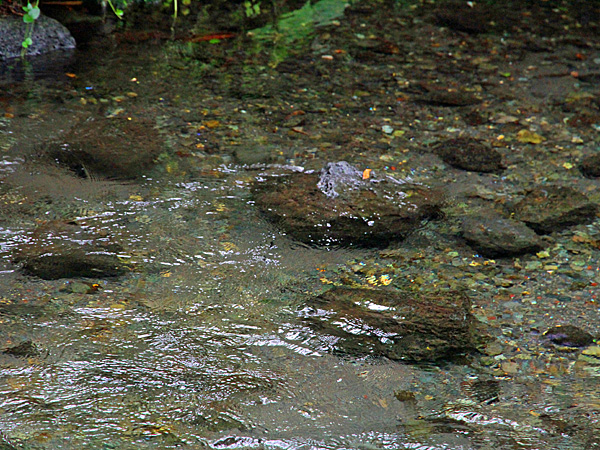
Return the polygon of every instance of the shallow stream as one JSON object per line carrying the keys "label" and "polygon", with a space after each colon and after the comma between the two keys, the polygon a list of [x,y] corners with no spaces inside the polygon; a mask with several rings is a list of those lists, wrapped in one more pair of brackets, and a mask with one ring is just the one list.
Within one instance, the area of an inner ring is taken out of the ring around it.
{"label": "shallow stream", "polygon": [[[290,110],[264,105],[270,70],[205,77],[206,68],[182,65],[173,47],[147,44],[84,50],[66,70],[33,80],[4,82],[0,128],[3,215],[0,224],[0,348],[12,348],[26,341],[34,347],[22,355],[0,352],[0,430],[8,442],[1,449],[203,449],[405,449],[591,449],[600,445],[595,428],[600,404],[597,366],[576,367],[576,355],[540,351],[536,338],[558,318],[580,325],[582,320],[596,321],[597,311],[590,289],[579,288],[581,305],[566,312],[562,307],[579,301],[571,297],[546,298],[545,293],[573,281],[540,269],[533,277],[518,275],[513,262],[490,261],[466,250],[446,248],[446,226],[432,223],[386,255],[379,250],[334,247],[314,248],[295,242],[262,217],[253,204],[250,187],[257,179],[289,173],[290,168],[317,169],[329,161],[328,146],[298,144],[302,124],[281,138],[271,120],[271,114],[288,115],[295,105],[290,93],[311,91],[301,80],[278,100]],[[494,322],[500,349],[483,363],[477,359],[438,365],[415,365],[383,358],[349,356],[331,351],[334,344],[307,327],[297,315],[303,301],[350,275],[371,286],[381,274],[389,274],[393,282],[442,283],[466,280],[479,319]],[[49,142],[61,142],[64,135],[96,119],[129,117],[153,123],[163,149],[154,168],[135,180],[111,180],[89,173],[83,178],[38,157]],[[35,227],[46,221],[72,221],[99,236],[110,236],[123,246],[119,256],[129,271],[119,278],[42,280],[22,273],[14,260],[14,250],[30,240]],[[239,148],[255,147],[273,154],[256,163],[241,161]],[[580,271],[585,282],[598,278],[593,252]],[[511,294],[511,286],[522,292],[531,288],[545,298]],[[246,86],[256,77],[262,84],[253,92]],[[366,154],[364,164],[386,160]],[[319,110],[319,121],[337,123]],[[568,264],[572,256],[558,255],[559,264]],[[419,177],[421,172],[414,167],[402,173]],[[269,136],[278,134],[275,151]],[[481,186],[492,184],[498,179],[484,179]],[[316,110],[325,102],[314,97]]]}

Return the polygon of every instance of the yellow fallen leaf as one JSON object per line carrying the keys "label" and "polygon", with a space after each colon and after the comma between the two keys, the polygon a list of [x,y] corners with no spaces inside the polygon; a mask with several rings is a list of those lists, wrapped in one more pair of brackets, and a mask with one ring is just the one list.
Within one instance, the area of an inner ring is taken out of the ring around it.
{"label": "yellow fallen leaf", "polygon": [[220,124],[220,122],[216,120],[209,120],[204,123],[204,126],[208,128],[217,128]]}
{"label": "yellow fallen leaf", "polygon": [[522,143],[526,143],[537,144],[541,143],[544,139],[543,137],[536,133],[528,130],[527,129],[523,129],[517,133],[517,140]]}
{"label": "yellow fallen leaf", "polygon": [[365,180],[369,179],[372,169],[365,169],[363,172],[362,179]]}
{"label": "yellow fallen leaf", "polygon": [[222,242],[221,244],[226,251],[234,251],[238,250],[238,248],[234,243],[230,242]]}
{"label": "yellow fallen leaf", "polygon": [[568,170],[573,168],[574,167],[572,163],[568,162],[566,162],[563,164],[563,168],[567,169]]}

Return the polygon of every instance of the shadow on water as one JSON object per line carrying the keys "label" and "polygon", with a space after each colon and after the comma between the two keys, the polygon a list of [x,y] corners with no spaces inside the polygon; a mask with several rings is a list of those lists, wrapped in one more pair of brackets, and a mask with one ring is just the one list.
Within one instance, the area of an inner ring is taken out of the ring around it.
{"label": "shadow on water", "polygon": [[65,77],[65,73],[71,72],[71,69],[75,61],[76,55],[75,49],[53,52],[33,57],[21,58],[16,58],[0,61],[0,86],[12,83],[28,81],[30,82],[45,79],[60,79]]}

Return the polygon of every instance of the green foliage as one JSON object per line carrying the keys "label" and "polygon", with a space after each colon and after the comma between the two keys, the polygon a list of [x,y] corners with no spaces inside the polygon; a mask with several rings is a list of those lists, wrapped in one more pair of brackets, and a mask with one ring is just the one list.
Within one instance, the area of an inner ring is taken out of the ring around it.
{"label": "green foliage", "polygon": [[277,21],[275,25],[269,25],[253,30],[249,33],[257,42],[274,42],[275,46],[272,51],[271,56],[271,65],[276,65],[288,56],[288,51],[295,42],[303,41],[313,33],[315,27],[326,25],[332,23],[332,21],[342,16],[350,1],[343,0],[322,0],[318,1],[313,5],[310,0],[302,8],[283,15]]}
{"label": "green foliage", "polygon": [[245,4],[244,5],[245,13],[248,18],[254,18],[260,15],[261,11],[260,5],[260,1],[256,2],[248,0],[243,3]]}
{"label": "green foliage", "polygon": [[25,6],[23,8],[26,14],[23,17],[24,22],[27,23],[33,23],[39,17],[41,12],[38,5],[39,1],[36,1],[35,5],[31,5],[31,3],[29,3]]}
{"label": "green foliage", "polygon": [[[115,7],[114,3],[110,0],[108,0],[108,3],[111,9],[116,16],[121,20],[124,13],[124,12],[122,9]],[[126,6],[126,2],[124,0],[122,3],[124,8]]]}
{"label": "green foliage", "polygon": [[28,49],[33,43],[32,39],[33,29],[35,21],[39,18],[41,12],[39,8],[39,0],[37,0],[34,5],[30,3],[23,7],[25,14],[23,17],[23,20],[27,25],[24,38],[22,42],[22,47],[21,56],[23,57]]}

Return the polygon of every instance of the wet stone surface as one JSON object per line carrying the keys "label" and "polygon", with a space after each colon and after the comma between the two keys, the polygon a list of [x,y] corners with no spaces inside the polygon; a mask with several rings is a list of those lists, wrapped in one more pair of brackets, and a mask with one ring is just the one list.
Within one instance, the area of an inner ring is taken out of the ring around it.
{"label": "wet stone surface", "polygon": [[434,145],[433,150],[443,161],[452,166],[463,170],[490,173],[496,173],[500,172],[505,168],[502,164],[502,156],[496,149],[488,147],[475,140],[462,138],[452,139]]}
{"label": "wet stone surface", "polygon": [[573,188],[553,185],[536,188],[528,192],[522,200],[515,205],[514,209],[515,217],[523,222],[540,234],[546,234],[562,230],[570,226],[591,222],[595,217],[598,207],[585,196]]}
{"label": "wet stone surface", "polygon": [[580,172],[587,177],[592,178],[596,178],[600,177],[600,153],[596,153],[587,157],[583,159],[580,165]]}
{"label": "wet stone surface", "polygon": [[440,292],[427,295],[416,292],[402,292],[389,290],[361,289],[346,287],[335,287],[315,298],[311,299],[300,313],[318,332],[340,338],[335,345],[336,350],[351,354],[372,354],[393,359],[419,361],[423,362],[444,359],[453,359],[472,351],[483,337],[477,335],[475,320],[471,314],[471,303],[467,297],[457,292]]}
{"label": "wet stone surface", "polygon": [[484,256],[492,257],[501,256],[512,256],[539,251],[543,247],[544,243],[537,234],[523,223],[507,218],[492,210],[485,210],[469,216],[464,217],[461,221],[461,234],[468,244]]}
{"label": "wet stone surface", "polygon": [[320,175],[315,173],[294,174],[286,177],[272,178],[255,186],[254,196],[257,205],[264,214],[294,238],[308,244],[322,245],[326,244],[387,246],[391,241],[399,241],[421,226],[423,221],[438,217],[443,200],[442,195],[425,187],[408,184],[390,177],[377,178],[375,173],[369,175],[369,179],[363,179],[363,173],[345,162],[327,165]]}

